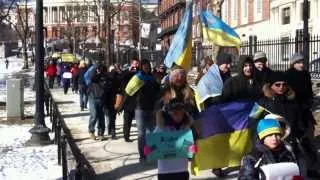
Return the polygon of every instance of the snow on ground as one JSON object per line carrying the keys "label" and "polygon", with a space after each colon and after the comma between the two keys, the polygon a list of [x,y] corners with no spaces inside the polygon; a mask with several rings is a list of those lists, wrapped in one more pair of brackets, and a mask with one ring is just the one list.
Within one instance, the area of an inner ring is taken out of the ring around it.
{"label": "snow on ground", "polygon": [[57,163],[57,146],[53,144],[46,146],[37,146],[29,147],[25,146],[26,141],[30,139],[31,135],[28,131],[32,128],[32,124],[14,125],[6,125],[0,124],[0,180],[15,180],[24,179],[43,180],[60,179],[62,175],[62,171],[61,167]]}

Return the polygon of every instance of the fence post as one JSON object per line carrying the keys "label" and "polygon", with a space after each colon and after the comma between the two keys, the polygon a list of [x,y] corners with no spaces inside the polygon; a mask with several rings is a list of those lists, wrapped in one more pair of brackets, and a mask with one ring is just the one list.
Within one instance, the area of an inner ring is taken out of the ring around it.
{"label": "fence post", "polygon": [[63,135],[61,136],[62,140],[61,142],[61,146],[62,154],[61,152],[62,160],[62,168],[63,180],[67,180],[68,178],[68,172],[67,159],[66,140],[66,136],[62,133]]}
{"label": "fence post", "polygon": [[58,149],[57,148],[58,154],[58,164],[61,165],[61,127],[60,120],[61,122],[60,117],[57,122],[56,132],[55,134],[57,142],[57,147]]}
{"label": "fence post", "polygon": [[249,38],[249,55],[253,55],[257,50],[257,36],[254,35],[250,35]]}

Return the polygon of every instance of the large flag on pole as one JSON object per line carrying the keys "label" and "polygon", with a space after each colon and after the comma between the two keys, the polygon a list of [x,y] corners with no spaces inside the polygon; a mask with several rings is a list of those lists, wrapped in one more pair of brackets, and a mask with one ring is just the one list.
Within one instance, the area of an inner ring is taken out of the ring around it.
{"label": "large flag on pole", "polygon": [[202,26],[203,38],[208,41],[220,46],[224,46],[239,47],[241,43],[240,37],[238,35],[230,26],[225,23],[219,18],[215,16],[212,12],[213,11],[206,10],[208,11],[202,11],[200,14],[200,19]]}
{"label": "large flag on pole", "polygon": [[187,70],[191,68],[192,62],[192,0],[187,0],[187,4],[184,16],[178,29],[175,35],[171,45],[169,49],[164,62],[167,67],[170,68],[175,64],[182,67]]}

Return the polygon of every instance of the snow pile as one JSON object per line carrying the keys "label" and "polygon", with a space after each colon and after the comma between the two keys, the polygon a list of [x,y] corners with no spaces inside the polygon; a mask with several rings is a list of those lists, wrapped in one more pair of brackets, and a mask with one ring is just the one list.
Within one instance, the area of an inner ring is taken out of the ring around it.
{"label": "snow pile", "polygon": [[25,142],[32,136],[28,131],[31,129],[32,125],[12,125],[12,126],[0,124],[0,180],[25,179],[45,180],[52,179],[58,179],[62,177],[62,171],[61,167],[57,163],[57,149],[56,145],[43,146],[35,147],[28,147],[24,146]]}

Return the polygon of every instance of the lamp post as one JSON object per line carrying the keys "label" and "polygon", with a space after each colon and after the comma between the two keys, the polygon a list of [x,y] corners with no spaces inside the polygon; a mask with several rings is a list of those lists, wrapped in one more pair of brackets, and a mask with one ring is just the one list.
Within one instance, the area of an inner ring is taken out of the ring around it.
{"label": "lamp post", "polygon": [[304,20],[303,27],[303,51],[305,63],[305,66],[308,70],[309,68],[309,54],[310,56],[309,49],[309,29],[308,25],[309,13],[309,4],[308,0],[304,0],[303,3],[303,22]]}
{"label": "lamp post", "polygon": [[139,56],[140,61],[142,58],[141,47],[142,49],[142,33],[141,35],[142,27],[142,6],[141,2],[142,4],[141,0],[139,0],[138,4],[139,2],[139,50],[138,48]]}
{"label": "lamp post", "polygon": [[29,131],[32,135],[30,140],[26,143],[29,145],[42,145],[51,144],[49,133],[50,130],[46,126],[44,118],[44,62],[44,50],[43,43],[44,39],[43,30],[43,0],[36,0],[36,25],[35,29],[36,43],[36,55],[35,74],[35,78],[36,100],[36,106],[34,124],[33,128]]}

